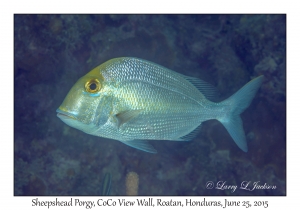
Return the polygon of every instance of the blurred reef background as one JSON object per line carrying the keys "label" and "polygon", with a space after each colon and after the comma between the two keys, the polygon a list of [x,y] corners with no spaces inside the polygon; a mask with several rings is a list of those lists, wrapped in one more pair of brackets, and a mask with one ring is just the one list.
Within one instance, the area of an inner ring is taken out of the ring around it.
{"label": "blurred reef background", "polygon": [[[111,184],[110,195],[126,195],[126,175],[132,171],[136,173],[138,186],[138,195],[286,195],[286,15],[167,15],[30,15],[20,14],[14,16],[14,195],[100,195],[104,174],[111,174]],[[149,142],[158,150],[157,154],[146,153],[127,146],[119,142],[92,136],[69,127],[56,117],[56,110],[59,106],[74,83],[94,67],[112,58],[122,56],[139,57],[156,63],[183,74],[200,78],[212,84],[219,90],[221,99],[227,98],[252,79],[260,75],[265,75],[264,81],[251,105],[242,115],[244,129],[247,136],[249,152],[245,153],[238,148],[223,126],[218,121],[213,120],[203,123],[202,130],[192,142],[154,141]],[[250,181],[249,189],[256,180],[262,185],[276,186],[276,189],[232,190],[206,189],[206,184],[210,180],[216,185],[218,181],[226,181],[225,185],[235,185],[240,186],[243,181]]]}

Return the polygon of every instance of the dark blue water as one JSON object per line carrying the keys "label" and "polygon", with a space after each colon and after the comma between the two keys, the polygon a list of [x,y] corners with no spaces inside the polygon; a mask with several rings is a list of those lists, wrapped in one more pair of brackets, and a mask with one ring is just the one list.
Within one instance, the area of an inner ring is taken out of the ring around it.
{"label": "dark blue water", "polygon": [[[286,15],[14,15],[14,195],[100,195],[103,178],[106,173],[111,174],[111,186],[110,195],[126,195],[126,175],[132,171],[139,175],[139,195],[286,195]],[[68,126],[56,117],[56,110],[62,102],[69,90],[76,81],[94,67],[112,58],[121,56],[139,57],[159,64],[183,74],[200,78],[214,85],[220,91],[220,100],[227,98],[254,77],[265,75],[264,82],[250,106],[242,115],[244,129],[247,136],[249,152],[245,153],[238,148],[223,126],[217,121],[213,120],[203,123],[202,130],[192,142],[151,141],[151,144],[158,150],[157,154],[146,153],[129,147],[116,141],[91,136]],[[248,183],[248,189],[223,189],[244,184]],[[255,183],[272,188],[266,189],[253,189]]]}

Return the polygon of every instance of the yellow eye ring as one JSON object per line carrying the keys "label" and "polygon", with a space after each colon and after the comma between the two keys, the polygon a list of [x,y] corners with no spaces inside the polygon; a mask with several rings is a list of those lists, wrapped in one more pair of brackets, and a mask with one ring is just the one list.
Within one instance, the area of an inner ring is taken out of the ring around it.
{"label": "yellow eye ring", "polygon": [[87,83],[86,81],[85,87],[86,91],[90,93],[94,93],[99,91],[101,89],[101,85],[98,79],[93,79],[89,80]]}

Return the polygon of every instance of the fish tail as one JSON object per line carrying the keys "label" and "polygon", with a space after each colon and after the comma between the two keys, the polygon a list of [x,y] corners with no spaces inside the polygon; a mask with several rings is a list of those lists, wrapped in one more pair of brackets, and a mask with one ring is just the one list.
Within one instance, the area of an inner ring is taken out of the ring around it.
{"label": "fish tail", "polygon": [[221,102],[222,105],[229,107],[231,107],[230,111],[224,116],[218,119],[224,126],[240,149],[247,153],[248,149],[245,134],[243,128],[242,121],[240,115],[250,104],[260,86],[261,86],[263,79],[263,75],[262,75],[252,80],[245,85],[233,95],[227,99]]}

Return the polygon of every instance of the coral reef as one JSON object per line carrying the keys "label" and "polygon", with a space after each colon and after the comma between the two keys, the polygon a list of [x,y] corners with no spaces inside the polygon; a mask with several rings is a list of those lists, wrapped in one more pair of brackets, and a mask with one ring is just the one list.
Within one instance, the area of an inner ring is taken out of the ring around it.
{"label": "coral reef", "polygon": [[137,173],[133,172],[129,172],[126,176],[126,195],[133,196],[134,196],[138,195],[139,179],[139,177]]}

